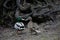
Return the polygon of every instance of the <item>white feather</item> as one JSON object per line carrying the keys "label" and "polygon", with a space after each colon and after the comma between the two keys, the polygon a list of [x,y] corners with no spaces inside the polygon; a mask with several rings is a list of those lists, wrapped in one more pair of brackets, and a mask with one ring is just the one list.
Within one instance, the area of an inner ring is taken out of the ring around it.
{"label": "white feather", "polygon": [[38,30],[34,30],[38,33],[40,33],[42,32]]}
{"label": "white feather", "polygon": [[[23,28],[19,28],[22,26],[23,26],[25,25],[21,22],[16,22],[14,26],[15,29],[25,29]],[[20,27],[16,26],[19,25]]]}

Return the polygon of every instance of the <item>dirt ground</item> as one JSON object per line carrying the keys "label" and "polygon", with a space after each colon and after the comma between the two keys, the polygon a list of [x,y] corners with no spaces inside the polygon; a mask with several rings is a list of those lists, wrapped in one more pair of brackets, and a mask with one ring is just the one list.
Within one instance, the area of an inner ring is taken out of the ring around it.
{"label": "dirt ground", "polygon": [[[22,34],[19,34],[17,35],[16,30],[11,28],[0,28],[0,40],[60,40],[60,22],[52,23],[52,22],[49,23],[49,22],[43,23],[39,25],[39,30],[42,32],[39,34],[38,35],[31,35],[31,33],[29,32],[29,27],[24,30]],[[28,26],[31,26],[30,24],[32,24],[31,22],[28,25]],[[33,24],[32,26],[34,26]],[[51,23],[52,23],[52,24]]]}

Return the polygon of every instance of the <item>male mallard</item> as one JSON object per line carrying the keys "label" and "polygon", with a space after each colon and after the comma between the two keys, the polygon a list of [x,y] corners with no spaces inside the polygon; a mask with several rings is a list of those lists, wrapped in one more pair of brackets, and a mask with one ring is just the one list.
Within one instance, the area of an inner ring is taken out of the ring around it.
{"label": "male mallard", "polygon": [[16,19],[17,21],[14,26],[15,29],[18,29],[16,30],[22,32],[25,28],[25,26],[23,22],[21,21],[23,20],[25,20],[20,17],[19,17]]}

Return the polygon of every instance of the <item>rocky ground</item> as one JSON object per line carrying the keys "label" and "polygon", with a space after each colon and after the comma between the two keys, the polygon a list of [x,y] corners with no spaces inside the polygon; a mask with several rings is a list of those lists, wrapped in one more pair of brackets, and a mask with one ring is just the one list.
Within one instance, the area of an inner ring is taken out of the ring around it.
{"label": "rocky ground", "polygon": [[36,27],[37,25],[35,22],[33,25],[31,25],[32,23],[31,21],[28,25],[28,28],[25,29],[23,33],[24,34],[18,34],[17,36],[16,31],[15,29],[7,28],[0,28],[0,40],[60,40],[60,21],[59,21],[55,23],[50,22],[42,23],[38,26],[40,31],[41,31],[41,33],[37,35],[31,35],[31,33],[29,31],[29,27],[31,26],[34,26],[35,23]]}
{"label": "rocky ground", "polygon": [[[57,17],[59,19],[55,20],[55,22],[54,23],[50,21],[44,23],[42,23],[38,25],[37,24],[30,21],[27,26],[29,27],[25,29],[22,34],[17,34],[15,29],[12,28],[3,28],[0,26],[0,40],[60,40],[60,15]],[[8,24],[8,26],[12,26],[11,24],[13,24],[15,22],[14,20],[15,20],[15,17],[18,17],[19,16],[19,13],[21,13],[20,16],[22,15],[24,16],[25,15],[25,12],[24,11],[29,11],[30,8],[29,6],[31,6],[31,10],[33,14],[37,14],[38,13],[39,15],[45,14],[46,15],[47,14],[48,16],[53,16],[53,14],[52,13],[55,13],[55,12],[57,13],[60,14],[60,12],[56,12],[56,11],[60,11],[60,3],[59,3],[60,1],[59,2],[57,0],[55,0],[54,2],[51,2],[51,1],[49,2],[49,1],[46,1],[47,4],[43,3],[44,2],[44,0],[41,3],[39,1],[37,1],[37,4],[35,5],[35,2],[33,4],[30,4],[28,3],[29,5],[28,4],[26,9],[26,4],[24,5],[23,6],[22,5],[20,6],[19,1],[17,3],[18,4],[18,9],[15,6],[17,6],[17,5],[15,5],[15,2],[12,3],[12,6],[10,5],[10,2],[6,5],[6,3],[2,0],[2,2],[0,2],[0,5],[1,7],[0,7],[0,10],[2,10],[3,9],[3,11],[1,11],[0,16],[2,17],[0,18],[1,20],[0,20],[0,24],[3,24],[5,25]],[[36,28],[39,28],[39,30],[42,32],[36,35],[33,35],[30,33],[29,28],[31,28],[31,27],[36,27]],[[55,17],[51,19],[55,19]],[[8,2],[7,0],[6,2]],[[5,6],[7,6],[6,8]],[[11,7],[13,8],[11,9]],[[4,13],[2,14],[2,12]],[[28,7],[28,10],[27,10]],[[23,12],[24,12],[24,15]],[[31,13],[31,12],[28,12]],[[5,4],[5,6],[4,5]],[[57,4],[55,5],[55,4]],[[16,12],[15,11],[16,10]],[[26,14],[26,15],[28,15]],[[14,1],[14,0],[13,1]],[[32,1],[33,2],[33,1]],[[56,2],[55,1],[56,1]],[[23,2],[22,3],[23,3]],[[9,4],[9,5],[8,4]],[[22,7],[21,7],[22,6]],[[19,8],[20,7],[20,8]],[[7,9],[6,9],[7,8]],[[19,10],[20,9],[20,10]],[[53,10],[53,11],[52,11]],[[7,13],[7,14],[6,14]],[[39,13],[40,13],[40,14]],[[51,15],[50,14],[51,14]],[[56,14],[55,15],[56,15]],[[34,15],[33,15],[34,16]],[[5,26],[4,26],[5,27]]]}

